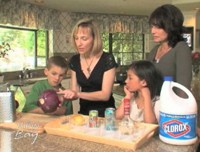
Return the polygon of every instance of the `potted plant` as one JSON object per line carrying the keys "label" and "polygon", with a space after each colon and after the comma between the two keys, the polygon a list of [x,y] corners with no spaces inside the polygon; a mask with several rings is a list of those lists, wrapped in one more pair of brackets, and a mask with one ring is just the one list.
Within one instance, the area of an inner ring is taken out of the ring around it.
{"label": "potted plant", "polygon": [[[6,57],[10,51],[13,51],[11,48],[10,44],[6,42],[2,42],[2,44],[0,44],[0,59],[7,60],[9,59]],[[4,75],[0,72],[0,83],[2,83],[4,79]]]}

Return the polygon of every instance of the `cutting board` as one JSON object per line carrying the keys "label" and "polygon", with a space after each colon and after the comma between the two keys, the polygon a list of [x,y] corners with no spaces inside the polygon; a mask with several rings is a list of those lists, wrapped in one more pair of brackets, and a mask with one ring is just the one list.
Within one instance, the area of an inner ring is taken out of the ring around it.
{"label": "cutting board", "polygon": [[51,121],[55,119],[58,119],[58,116],[47,115],[43,114],[25,113],[17,113],[16,118],[16,122],[0,123],[0,128],[10,129],[15,130],[25,131],[29,132],[42,133],[45,131],[44,128],[45,124],[46,124]]}
{"label": "cutting board", "polygon": [[[64,116],[54,120],[48,123],[44,126],[45,130],[48,134],[50,134],[68,137],[95,142],[119,147],[128,149],[135,150],[137,149],[152,137],[157,130],[158,126],[158,125],[154,124],[138,123],[135,126],[134,133],[131,135],[120,135],[119,130],[113,131],[106,131],[104,127],[101,126],[97,128],[89,128],[88,125],[88,116],[84,116],[86,124],[82,126],[76,126],[70,123],[70,117],[74,116],[73,115],[69,115],[71,116]],[[105,120],[102,118],[98,118],[102,120],[100,121]]]}

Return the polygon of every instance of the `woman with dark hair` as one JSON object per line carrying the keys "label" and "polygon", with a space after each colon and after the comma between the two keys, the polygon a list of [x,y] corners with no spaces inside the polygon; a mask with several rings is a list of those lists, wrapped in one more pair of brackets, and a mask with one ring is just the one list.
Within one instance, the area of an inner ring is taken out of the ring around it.
{"label": "woman with dark hair", "polygon": [[192,72],[191,50],[190,49],[184,40],[182,36],[184,29],[183,25],[184,19],[183,15],[180,10],[176,7],[172,5],[168,4],[161,6],[154,10],[150,16],[149,21],[149,23],[151,27],[151,31],[153,38],[154,42],[159,43],[159,44],[154,47],[150,53],[147,59],[153,62],[156,67],[160,70],[163,76],[171,76],[173,77],[173,81],[177,82],[183,85],[189,89],[191,88]]}
{"label": "woman with dark hair", "polygon": [[[135,121],[138,121],[148,123],[157,123],[159,118],[158,103],[159,96],[163,82],[163,78],[161,74],[150,61],[140,60],[142,61],[136,61],[131,64],[127,72],[127,78],[125,82],[126,84],[124,87],[125,97],[123,98],[129,99],[131,99],[130,114],[130,118]],[[116,111],[116,118],[121,120],[124,116],[124,102],[121,102],[121,104]]]}

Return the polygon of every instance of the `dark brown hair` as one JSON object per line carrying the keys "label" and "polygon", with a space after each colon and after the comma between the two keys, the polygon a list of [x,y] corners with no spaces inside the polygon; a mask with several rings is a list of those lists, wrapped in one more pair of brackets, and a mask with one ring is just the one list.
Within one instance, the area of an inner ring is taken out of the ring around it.
{"label": "dark brown hair", "polygon": [[164,4],[166,5],[163,5],[154,10],[150,16],[149,21],[150,26],[155,26],[162,29],[167,33],[168,33],[168,38],[167,38],[169,46],[174,47],[179,41],[183,41],[184,40],[182,36],[183,33],[185,28],[183,27],[184,17],[182,13],[178,8],[173,5],[169,4]]}
{"label": "dark brown hair", "polygon": [[[135,61],[129,66],[129,70],[131,70],[133,71],[135,75],[137,75],[140,80],[145,80],[150,91],[151,95],[151,99],[152,99],[156,96],[159,96],[160,94],[161,89],[163,82],[163,77],[160,71],[157,69],[156,68],[152,62],[145,60],[138,60],[140,61]],[[137,91],[136,94],[137,96]]]}
{"label": "dark brown hair", "polygon": [[68,67],[68,63],[66,59],[64,57],[60,56],[53,56],[48,59],[47,66],[46,66],[49,70],[53,64],[54,65],[55,65],[61,68],[66,70],[67,72]]}

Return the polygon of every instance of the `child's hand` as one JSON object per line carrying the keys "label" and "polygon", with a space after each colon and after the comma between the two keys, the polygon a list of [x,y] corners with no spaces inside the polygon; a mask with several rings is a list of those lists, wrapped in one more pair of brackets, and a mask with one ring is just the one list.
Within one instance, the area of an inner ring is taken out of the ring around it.
{"label": "child's hand", "polygon": [[126,95],[125,98],[131,99],[133,97],[133,93],[128,90],[126,86],[124,86],[124,91]]}

